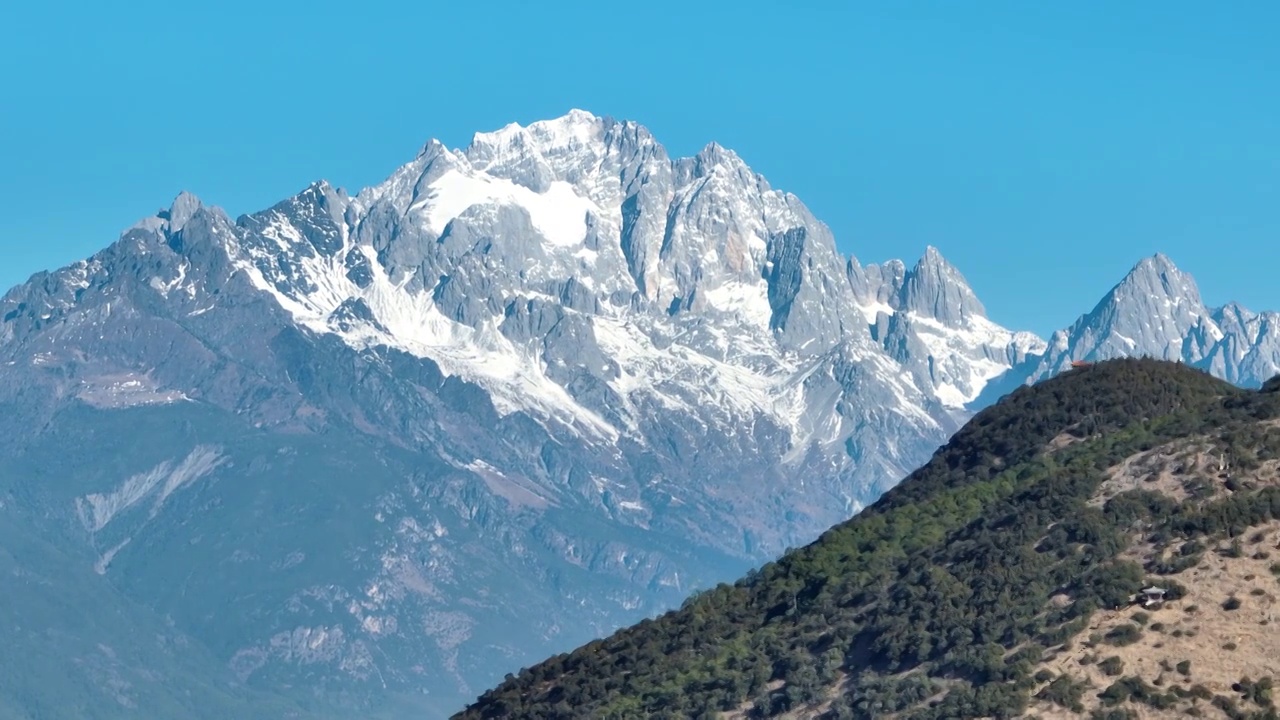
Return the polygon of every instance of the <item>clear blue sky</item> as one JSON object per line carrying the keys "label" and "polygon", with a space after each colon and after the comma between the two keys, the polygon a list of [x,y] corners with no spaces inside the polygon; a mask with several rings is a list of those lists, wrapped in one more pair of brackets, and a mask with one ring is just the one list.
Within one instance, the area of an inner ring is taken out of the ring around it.
{"label": "clear blue sky", "polygon": [[263,208],[321,178],[353,190],[380,180],[431,137],[462,147],[474,132],[561,114],[573,106],[647,124],[673,154],[691,154],[712,139],[734,149],[778,188],[794,192],[834,229],[841,249],[867,263],[899,256],[911,262],[933,243],[966,274],[996,321],[1046,334],[1087,310],[1138,258],[1161,250],[1196,276],[1207,300],[1280,310],[1280,4],[1272,2],[1195,3],[861,2],[486,2],[424,3],[285,1],[74,3],[27,0],[0,8],[0,286],[7,288],[35,272],[89,255],[186,188],[235,214]]}

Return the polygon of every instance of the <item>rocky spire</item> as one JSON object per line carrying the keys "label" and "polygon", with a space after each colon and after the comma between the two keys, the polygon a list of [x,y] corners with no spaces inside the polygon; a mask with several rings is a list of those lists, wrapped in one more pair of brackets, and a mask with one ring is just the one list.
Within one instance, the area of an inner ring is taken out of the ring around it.
{"label": "rocky spire", "polygon": [[935,247],[928,246],[923,256],[906,275],[900,294],[899,305],[900,309],[935,319],[950,327],[961,327],[972,317],[986,317],[986,311],[959,270],[949,263]]}

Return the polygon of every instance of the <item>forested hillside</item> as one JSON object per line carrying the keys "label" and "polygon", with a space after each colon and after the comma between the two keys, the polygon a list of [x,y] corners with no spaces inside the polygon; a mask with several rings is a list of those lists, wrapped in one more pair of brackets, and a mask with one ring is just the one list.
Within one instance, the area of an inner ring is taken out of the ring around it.
{"label": "forested hillside", "polygon": [[[732,585],[722,585],[691,598],[681,608],[512,675],[456,718],[710,718],[714,717],[933,718],[1050,716],[1124,718],[1173,711],[1220,717],[1274,717],[1266,658],[1280,657],[1280,646],[1268,630],[1280,566],[1268,560],[1279,536],[1280,378],[1247,392],[1180,364],[1129,359],[1105,362],[1017,390],[974,418],[924,465],[860,515]],[[1133,600],[1152,584],[1167,591],[1164,602],[1148,609]]]}

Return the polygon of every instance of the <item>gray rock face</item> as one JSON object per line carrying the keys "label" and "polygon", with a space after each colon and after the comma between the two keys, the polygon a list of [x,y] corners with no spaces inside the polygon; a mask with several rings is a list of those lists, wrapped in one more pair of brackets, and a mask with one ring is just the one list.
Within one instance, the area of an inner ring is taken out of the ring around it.
{"label": "gray rock face", "polygon": [[[713,143],[692,158],[675,159],[640,125],[575,111],[561,118],[477,135],[467,149],[451,150],[434,141],[382,183],[351,196],[322,182],[266,210],[233,220],[186,194],[87,261],[34,278],[0,298],[0,525],[61,550],[50,561],[33,552],[15,560],[25,569],[51,562],[50,581],[74,595],[109,586],[129,627],[194,647],[192,666],[156,684],[153,648],[119,648],[131,634],[90,628],[81,644],[45,650],[56,666],[0,686],[0,700],[53,697],[41,677],[67,675],[112,718],[178,701],[157,690],[206,678],[211,716],[264,717],[443,717],[512,670],[678,603],[691,589],[731,578],[856,512],[932,453],[974,410],[1005,387],[1054,371],[1071,358],[1123,351],[1126,338],[1169,352],[1176,346],[1225,376],[1258,378],[1280,358],[1276,315],[1200,308],[1190,279],[1162,266],[1145,270],[1047,349],[1043,340],[994,325],[961,274],[931,247],[913,268],[899,261],[865,265],[839,254],[831,234],[795,197],[773,189],[732,152]],[[83,662],[98,637],[120,657],[109,679]],[[0,635],[0,641],[26,648],[65,619],[34,618],[36,635]]]}
{"label": "gray rock face", "polygon": [[943,258],[936,248],[929,246],[921,259],[906,276],[900,290],[897,308],[932,318],[948,327],[962,327],[974,317],[986,318],[985,309],[958,270]]}
{"label": "gray rock face", "polygon": [[1123,356],[1145,356],[1178,361],[1203,368],[1235,384],[1254,388],[1280,372],[1280,359],[1276,338],[1276,312],[1254,313],[1234,303],[1215,309],[1205,307],[1194,279],[1177,268],[1168,257],[1158,254],[1144,259],[1087,314],[1082,316],[1070,327],[1054,334],[1044,357],[1028,372],[1030,382],[1067,368],[1073,360],[1092,361]]}

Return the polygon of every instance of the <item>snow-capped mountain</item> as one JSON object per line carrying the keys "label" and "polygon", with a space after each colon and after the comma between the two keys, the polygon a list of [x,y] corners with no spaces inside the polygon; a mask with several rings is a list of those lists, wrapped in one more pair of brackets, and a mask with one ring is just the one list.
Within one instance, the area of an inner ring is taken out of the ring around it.
{"label": "snow-capped mountain", "polygon": [[1192,276],[1179,270],[1166,255],[1157,254],[1140,261],[1089,313],[1080,317],[1071,327],[1058,331],[1049,340],[1047,353],[1030,367],[1030,381],[1064,370],[1075,360],[1097,360],[1128,356],[1146,356],[1198,366],[1237,385],[1255,388],[1280,372],[1280,312],[1254,313],[1233,302],[1219,308],[1206,307]]}
{"label": "snow-capped mountain", "polygon": [[[782,437],[788,462],[823,454],[845,477],[829,490],[845,499],[841,513],[858,506],[870,489],[904,473],[918,460],[919,441],[932,446],[955,428],[955,412],[976,397],[984,382],[1044,347],[1042,340],[993,325],[961,276],[933,247],[910,272],[897,263],[865,269],[838,254],[831,233],[793,196],[774,190],[735,154],[713,143],[693,158],[672,159],[644,128],[575,111],[561,118],[477,135],[467,150],[451,151],[435,141],[383,183],[351,197],[321,182],[265,213],[217,227],[231,262],[258,289],[276,300],[298,326],[340,338],[355,350],[391,347],[437,363],[443,372],[482,386],[501,414],[523,412],[593,442],[614,443],[624,438],[647,448],[670,440],[665,414],[674,411],[753,453],[759,432]],[[878,446],[873,462],[849,462],[846,445],[865,446],[858,429],[872,420],[866,398],[877,392],[886,399],[873,407],[907,432],[900,451]],[[857,398],[847,398],[837,373],[870,372]]]}
{"label": "snow-capped mountain", "polygon": [[[176,702],[184,714],[247,717],[235,704],[275,692],[279,718],[331,708],[442,717],[511,670],[677,603],[693,588],[725,580],[848,517],[929,456],[978,407],[1012,385],[1055,372],[1075,359],[1178,349],[1226,377],[1253,384],[1276,372],[1276,316],[1202,307],[1191,280],[1171,269],[1135,270],[1095,311],[1049,342],[993,323],[962,275],[931,246],[912,268],[899,261],[865,265],[839,254],[830,231],[793,196],[774,189],[732,152],[713,143],[692,158],[674,158],[641,126],[575,111],[561,118],[477,134],[465,150],[431,142],[385,181],[352,196],[322,181],[265,211],[235,219],[186,193],[89,260],[33,278],[0,299],[0,489],[0,530],[39,536],[46,550],[19,548],[11,562],[44,587],[114,597],[112,628],[46,642],[38,627],[0,640],[71,675],[87,695],[122,707]],[[207,678],[207,693],[170,696],[189,681],[148,671],[149,649],[117,647],[132,637],[158,638],[162,648],[195,647],[189,676]],[[35,671],[0,687],[0,701],[45,693]]]}

